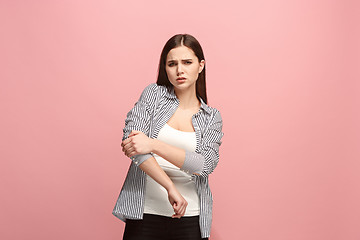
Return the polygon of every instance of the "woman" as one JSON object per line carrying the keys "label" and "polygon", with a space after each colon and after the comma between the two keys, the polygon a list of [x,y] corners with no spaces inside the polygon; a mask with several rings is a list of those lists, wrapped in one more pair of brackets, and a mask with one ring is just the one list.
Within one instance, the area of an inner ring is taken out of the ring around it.
{"label": "woman", "polygon": [[209,238],[212,219],[212,196],[208,182],[208,176],[215,168],[219,160],[219,147],[222,143],[222,118],[220,113],[217,109],[207,105],[205,74],[205,61],[202,49],[199,43],[193,36],[186,34],[177,34],[168,40],[161,53],[157,83],[152,83],[145,87],[139,99],[128,113],[125,122],[124,133],[121,145],[124,154],[132,160],[127,176],[113,211],[113,215],[126,222],[123,240],[130,240],[171,239],[194,240],[205,239]]}

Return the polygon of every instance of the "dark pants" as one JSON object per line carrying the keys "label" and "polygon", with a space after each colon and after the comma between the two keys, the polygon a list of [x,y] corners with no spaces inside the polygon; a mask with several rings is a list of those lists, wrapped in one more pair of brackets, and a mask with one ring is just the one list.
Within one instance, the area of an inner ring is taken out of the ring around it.
{"label": "dark pants", "polygon": [[[123,240],[201,240],[201,238],[199,223],[199,216],[181,217],[180,219],[157,215],[149,214],[144,214],[142,220],[137,220],[127,219],[126,222],[123,238]],[[202,238],[206,240],[209,238]]]}

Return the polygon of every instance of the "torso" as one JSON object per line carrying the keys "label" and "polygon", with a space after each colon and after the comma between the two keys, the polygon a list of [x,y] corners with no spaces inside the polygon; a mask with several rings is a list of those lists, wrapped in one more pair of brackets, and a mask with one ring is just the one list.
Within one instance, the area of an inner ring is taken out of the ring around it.
{"label": "torso", "polygon": [[181,109],[179,106],[173,115],[169,120],[167,123],[167,124],[176,129],[180,131],[189,132],[194,132],[195,130],[192,123],[192,116],[198,112],[200,108],[200,103],[196,108],[188,109],[187,110]]}
{"label": "torso", "polygon": [[[157,139],[175,147],[183,149],[190,152],[195,152],[196,150],[197,140],[195,131],[191,131],[189,128],[193,129],[190,119],[194,111],[185,110],[178,108],[169,122],[164,125],[158,132]],[[195,181],[190,173],[182,170],[157,154],[153,153],[154,158],[159,165],[168,176],[174,184],[179,193],[185,198],[188,203],[184,216],[199,216],[200,212],[200,201]],[[144,213],[171,217],[174,213],[173,207],[169,203],[167,191],[158,183],[147,174],[146,181],[144,205]],[[179,127],[178,129],[169,125],[169,123]],[[189,120],[191,125],[189,127]]]}

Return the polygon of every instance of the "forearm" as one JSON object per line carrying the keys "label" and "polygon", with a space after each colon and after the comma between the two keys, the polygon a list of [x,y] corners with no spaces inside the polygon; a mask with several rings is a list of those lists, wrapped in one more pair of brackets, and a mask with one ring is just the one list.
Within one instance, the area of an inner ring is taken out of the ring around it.
{"label": "forearm", "polygon": [[152,152],[160,156],[176,166],[180,168],[183,166],[185,159],[185,150],[181,148],[176,147],[172,145],[170,145],[157,139],[152,139]]}
{"label": "forearm", "polygon": [[154,157],[151,157],[139,165],[140,168],[148,175],[158,183],[162,186],[168,191],[172,189],[175,186],[169,177],[159,165],[156,161]]}
{"label": "forearm", "polygon": [[179,168],[189,174],[194,174],[199,175],[200,171],[202,171],[205,158],[200,154],[193,152],[183,150],[185,149],[179,148],[161,141],[157,139],[152,139],[151,148],[152,152],[158,155]]}
{"label": "forearm", "polygon": [[187,202],[177,189],[174,184],[169,177],[159,165],[154,157],[150,157],[150,158],[146,160],[138,166],[142,169],[142,170],[167,190],[168,195],[168,199],[170,203],[174,210],[174,214],[171,216],[174,218],[179,218],[183,216],[184,216],[186,209],[188,203]]}

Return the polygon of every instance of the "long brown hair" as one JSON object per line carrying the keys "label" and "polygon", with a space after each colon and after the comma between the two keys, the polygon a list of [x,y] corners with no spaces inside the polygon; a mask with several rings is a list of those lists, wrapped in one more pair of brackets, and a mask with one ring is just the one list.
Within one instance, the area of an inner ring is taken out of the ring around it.
{"label": "long brown hair", "polygon": [[[193,50],[199,61],[205,60],[204,56],[203,51],[200,44],[195,37],[189,34],[177,34],[170,38],[166,43],[161,53],[159,65],[158,69],[158,73],[157,84],[160,85],[165,86],[169,89],[173,87],[169,80],[167,76],[165,65],[166,65],[166,59],[169,52],[172,49],[183,45]],[[196,82],[196,96],[200,102],[200,96],[207,105],[206,83],[205,78],[205,65],[203,69],[199,74],[198,78]]]}

